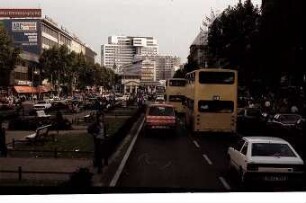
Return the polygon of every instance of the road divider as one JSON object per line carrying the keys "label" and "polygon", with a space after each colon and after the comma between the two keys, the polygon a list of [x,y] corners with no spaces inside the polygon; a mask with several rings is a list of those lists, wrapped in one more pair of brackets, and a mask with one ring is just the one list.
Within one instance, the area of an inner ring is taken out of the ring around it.
{"label": "road divider", "polygon": [[210,165],[214,164],[212,162],[206,154],[203,154],[204,159],[206,160],[209,165]]}
{"label": "road divider", "polygon": [[226,190],[231,190],[231,188],[224,178],[223,177],[219,177],[219,179]]}
{"label": "road divider", "polygon": [[200,148],[200,147],[197,141],[193,140],[194,145],[198,148]]}

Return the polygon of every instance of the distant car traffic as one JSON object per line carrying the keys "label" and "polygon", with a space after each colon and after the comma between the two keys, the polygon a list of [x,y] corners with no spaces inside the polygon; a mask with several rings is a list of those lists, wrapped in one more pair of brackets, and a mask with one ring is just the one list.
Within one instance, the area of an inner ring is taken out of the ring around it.
{"label": "distant car traffic", "polygon": [[166,104],[151,104],[147,109],[145,116],[145,122],[144,126],[146,134],[147,133],[149,133],[155,130],[167,130],[175,134],[176,128],[176,118],[174,106]]}
{"label": "distant car traffic", "polygon": [[45,110],[51,108],[52,105],[51,104],[49,101],[47,101],[41,100],[43,101],[39,101],[32,107],[36,110]]}
{"label": "distant car traffic", "polygon": [[280,138],[272,137],[243,137],[233,146],[228,148],[228,160],[229,168],[233,168],[238,172],[241,182],[244,183],[247,181],[257,181],[278,182],[297,181],[301,180],[302,176],[304,172],[304,162],[292,146],[286,141]]}

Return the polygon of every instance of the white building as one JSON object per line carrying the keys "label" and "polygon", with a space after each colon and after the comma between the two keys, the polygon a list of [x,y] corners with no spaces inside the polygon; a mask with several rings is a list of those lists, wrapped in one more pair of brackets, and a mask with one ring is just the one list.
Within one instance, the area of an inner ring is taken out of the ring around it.
{"label": "white building", "polygon": [[158,47],[157,40],[152,37],[142,37],[120,36],[110,36],[108,39],[108,44],[101,45],[101,65],[102,65],[108,68],[112,68],[116,67],[116,71],[119,72],[119,68],[124,65],[128,64],[132,64],[134,61],[134,56],[137,55],[149,55],[149,56],[158,54]]}
{"label": "white building", "polygon": [[164,80],[168,80],[166,79],[172,78],[176,70],[178,70],[180,66],[180,58],[178,57],[173,56],[169,55],[159,55],[149,56],[139,55],[135,55],[135,60],[150,60],[154,62],[155,66],[155,81]]}
{"label": "white building", "polygon": [[42,18],[41,23],[41,33],[42,43],[41,45],[42,49],[48,49],[54,46],[62,45],[66,45],[70,51],[73,51],[77,53],[83,53],[83,54],[88,61],[90,61],[95,62],[95,58],[96,54],[90,47],[83,42],[74,34],[68,31],[68,29],[62,26],[60,26],[53,20],[50,17],[46,16],[44,17],[46,18]]}

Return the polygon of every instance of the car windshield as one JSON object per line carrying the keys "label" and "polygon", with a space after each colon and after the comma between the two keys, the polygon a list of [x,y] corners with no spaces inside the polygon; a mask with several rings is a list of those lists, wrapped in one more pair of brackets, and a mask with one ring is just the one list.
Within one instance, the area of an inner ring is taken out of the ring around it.
{"label": "car windshield", "polygon": [[269,156],[286,157],[294,157],[296,156],[294,153],[287,144],[279,143],[256,143],[252,144],[252,156]]}
{"label": "car windshield", "polygon": [[174,109],[172,107],[160,106],[153,106],[151,107],[150,107],[149,111],[149,115],[152,116],[175,116]]}

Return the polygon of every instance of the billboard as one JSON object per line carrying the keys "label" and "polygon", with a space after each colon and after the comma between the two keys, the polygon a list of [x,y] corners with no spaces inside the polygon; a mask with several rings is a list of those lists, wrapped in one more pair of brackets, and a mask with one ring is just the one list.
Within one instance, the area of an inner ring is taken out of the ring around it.
{"label": "billboard", "polygon": [[0,9],[0,17],[17,18],[24,18],[31,17],[36,18],[34,17],[41,18],[42,13],[41,10],[42,9]]}
{"label": "billboard", "polygon": [[41,50],[41,29],[40,20],[38,19],[6,19],[4,20],[3,20],[5,28],[11,38],[13,42],[14,46],[19,47],[24,51],[39,55]]}

